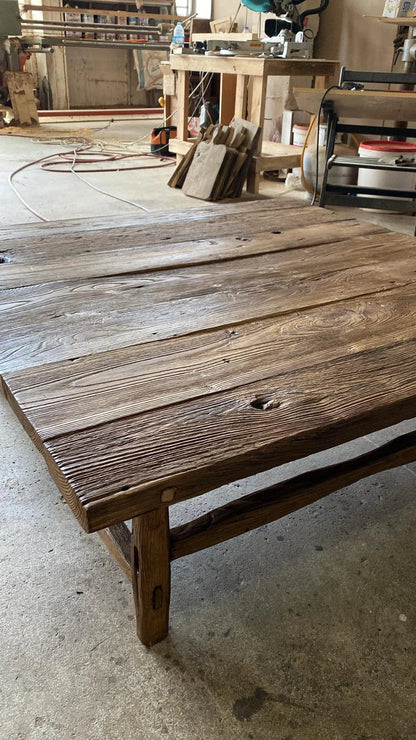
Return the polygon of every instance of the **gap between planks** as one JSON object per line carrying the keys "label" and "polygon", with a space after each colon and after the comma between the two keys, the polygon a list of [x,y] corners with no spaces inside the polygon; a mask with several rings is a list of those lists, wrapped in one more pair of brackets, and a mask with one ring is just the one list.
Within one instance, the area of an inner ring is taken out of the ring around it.
{"label": "gap between planks", "polygon": [[[270,319],[230,326],[229,330],[211,330],[182,337],[81,358],[76,362],[61,362],[8,374],[4,378],[21,409],[35,428],[43,441],[78,430],[176,403],[254,382],[267,385],[269,380],[302,365],[303,369],[351,354],[350,347],[354,346],[356,352],[380,346],[381,334],[385,344],[393,340],[402,342],[412,338],[416,311],[416,294],[411,288],[344,300],[336,311],[337,303],[322,305],[301,316],[296,312]],[[319,344],[317,328],[322,325],[331,333],[331,341]],[[399,312],[404,318],[399,330],[394,318]],[[206,385],[207,373],[210,378],[210,391]],[[203,367],[200,360],[202,352],[204,357]],[[119,392],[114,392],[116,382]]]}

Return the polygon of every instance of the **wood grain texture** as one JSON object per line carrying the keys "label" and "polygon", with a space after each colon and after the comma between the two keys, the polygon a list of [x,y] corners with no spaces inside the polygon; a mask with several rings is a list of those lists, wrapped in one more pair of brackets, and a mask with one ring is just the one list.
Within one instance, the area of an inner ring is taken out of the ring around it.
{"label": "wood grain texture", "polygon": [[150,647],[165,638],[168,633],[168,629],[170,594],[170,557],[169,552],[170,544],[168,510],[163,508],[133,519],[132,544],[132,565],[133,587],[136,609],[136,616],[138,635],[142,643]]}
{"label": "wood grain texture", "polygon": [[[87,356],[74,361],[53,363],[5,375],[4,379],[20,408],[43,441],[64,434],[161,407],[255,382],[265,382],[278,373],[289,372],[299,364],[304,368],[378,347],[382,341],[387,344],[412,339],[416,322],[416,291],[412,284],[407,288],[367,297],[353,299],[312,309],[307,314],[291,313],[283,317],[251,322],[220,331],[209,331]],[[401,326],[397,326],[397,314],[402,316]]]}
{"label": "wood grain texture", "polygon": [[112,556],[128,579],[132,581],[131,546],[131,535],[130,531],[124,522],[101,530],[98,533],[104,543]]}
{"label": "wood grain texture", "polygon": [[[415,342],[411,341],[344,357],[329,364],[322,364],[268,379],[266,383],[256,383],[141,414],[47,441],[45,447],[55,464],[54,477],[60,489],[82,514],[83,526],[92,531],[160,506],[166,488],[174,490],[173,503],[209,491],[216,487],[347,441],[416,415],[416,371]],[[260,395],[273,399],[274,409],[261,411],[251,407]]]}
{"label": "wood grain texture", "polygon": [[28,125],[35,125],[39,123],[36,101],[34,93],[34,82],[32,77],[28,72],[18,71],[6,71],[4,75],[4,80],[9,92],[11,102],[14,116],[16,120],[16,124],[21,126]]}
{"label": "wood grain texture", "polygon": [[[407,249],[408,237],[400,235],[391,236],[388,257],[379,259],[385,256],[384,235],[352,238],[346,252],[326,245],[292,251],[251,257],[241,260],[187,268],[88,280],[52,282],[5,291],[1,312],[0,339],[3,350],[2,373],[17,369],[65,359],[72,359],[92,353],[195,332],[195,317],[198,331],[271,316],[365,294],[373,293],[411,282],[416,272],[409,264]],[[8,330],[13,322],[13,333]],[[366,275],[363,283],[363,269]]]}
{"label": "wood grain texture", "polygon": [[77,221],[70,232],[64,223],[28,228],[0,246],[13,261],[0,264],[0,275],[10,282],[0,292],[3,391],[47,461],[50,471],[83,527],[89,531],[104,528],[203,493],[228,482],[319,451],[411,416],[416,412],[415,293],[414,239],[337,217],[323,210],[270,201],[209,208],[200,212],[145,217],[144,222],[88,224],[83,232]]}
{"label": "wood grain texture", "polygon": [[[91,232],[100,232],[101,237],[108,236],[111,231],[116,239],[123,238],[123,229],[136,229],[136,233],[142,233],[148,229],[149,243],[154,243],[157,238],[157,230],[148,228],[153,226],[174,229],[180,225],[181,231],[190,223],[196,225],[209,222],[214,217],[215,222],[224,222],[232,221],[235,215],[268,211],[270,215],[270,199],[253,199],[227,205],[226,215],[222,206],[213,204],[204,206],[204,208],[190,208],[183,211],[159,211],[147,213],[137,211],[123,215],[95,217],[87,220],[86,218],[57,220],[52,222],[30,223],[0,228],[0,238],[2,245],[9,240],[14,241],[19,239],[22,249],[26,246],[29,239],[36,240],[36,245],[48,243],[52,246],[53,238],[57,236],[79,239],[91,243]],[[308,204],[294,200],[288,199],[279,203],[279,212],[288,209],[306,211],[310,210]],[[222,219],[216,219],[222,212]],[[94,233],[93,237],[98,238],[98,234]]]}
{"label": "wood grain texture", "polygon": [[[182,213],[182,222],[177,212],[146,214],[141,217],[119,217],[119,226],[114,216],[88,220],[82,229],[82,221],[50,222],[49,229],[44,229],[44,224],[27,224],[10,229],[0,230],[0,254],[2,259],[31,264],[33,260],[61,258],[71,254],[74,263],[79,255],[120,251],[135,247],[170,247],[174,252],[174,244],[199,241],[206,239],[243,235],[242,228],[249,236],[259,232],[259,217],[264,224],[262,231],[278,229],[281,222],[288,228],[295,223],[299,225],[299,212],[294,201],[288,200],[272,210],[265,200],[227,205],[227,212],[220,219],[218,211],[222,206],[208,204],[198,210],[192,208]],[[337,217],[327,211],[303,207],[300,212],[305,214],[305,223],[336,222]]]}
{"label": "wood grain texture", "polygon": [[200,55],[170,55],[170,65],[173,70],[184,71],[209,72],[253,76],[306,76],[325,75],[336,76],[339,70],[339,62],[315,59],[308,60],[300,59],[268,59],[256,57],[211,57]]}
{"label": "wood grain texture", "polygon": [[[363,90],[358,91],[342,90],[332,90],[325,100],[332,103],[339,117],[360,118],[364,110],[366,119],[396,120],[412,121],[415,115],[415,101],[413,92],[397,91],[385,91]],[[294,95],[299,108],[313,114],[318,113],[323,91],[304,88],[294,88]]]}
{"label": "wood grain texture", "polygon": [[358,457],[323,468],[312,470],[279,484],[246,496],[214,510],[184,525],[178,526],[171,530],[171,558],[176,559],[212,546],[271,522],[318,500],[329,494],[379,472],[410,463],[416,459],[416,432],[411,432]]}

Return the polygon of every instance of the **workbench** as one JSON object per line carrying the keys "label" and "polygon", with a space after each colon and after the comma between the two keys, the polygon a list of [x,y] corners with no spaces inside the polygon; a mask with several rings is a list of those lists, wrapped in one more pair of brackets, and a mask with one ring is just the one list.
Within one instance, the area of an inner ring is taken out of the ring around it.
{"label": "workbench", "polygon": [[294,511],[366,476],[416,460],[416,433],[407,434],[354,459],[312,471],[225,504],[192,522],[169,527],[169,509],[177,503],[203,494],[208,508],[215,488],[332,447],[416,415],[416,262],[413,238],[292,201],[263,200],[188,210],[19,226],[1,231],[0,326],[2,388],[14,411],[45,458],[52,477],[85,531],[99,533],[134,586],[138,634],[147,646],[167,636],[171,561],[214,545]]}
{"label": "workbench", "polygon": [[[328,93],[325,102],[332,105],[340,118],[371,119],[378,119],[388,121],[398,119],[405,121],[413,121],[416,116],[416,91],[390,90],[341,90],[335,89]],[[318,114],[322,97],[319,91],[306,88],[294,88],[294,94],[297,104],[303,110],[314,115]]]}
{"label": "workbench", "polygon": [[[315,81],[315,87],[322,89],[328,87],[331,77],[339,77],[339,65],[338,61],[273,58],[212,56],[192,54],[170,54],[170,69],[177,73],[176,93],[177,97],[177,140],[172,142],[172,150],[182,155],[185,151],[183,143],[188,141],[189,91],[189,80],[191,72],[210,73],[218,73],[220,77],[220,102],[219,123],[228,125],[233,117],[246,119],[262,127],[264,123],[267,83],[269,76],[312,76]],[[261,136],[258,148],[258,154],[253,160],[247,183],[247,191],[258,194],[260,172],[288,168],[300,165],[300,148],[274,144],[275,153],[270,153],[270,145],[267,153],[262,150],[263,140]]]}

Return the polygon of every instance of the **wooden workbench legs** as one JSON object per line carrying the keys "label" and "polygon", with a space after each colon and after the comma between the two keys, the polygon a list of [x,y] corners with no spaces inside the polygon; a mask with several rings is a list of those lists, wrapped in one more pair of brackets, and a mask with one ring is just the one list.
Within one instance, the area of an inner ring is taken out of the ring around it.
{"label": "wooden workbench legs", "polygon": [[220,97],[219,120],[220,124],[229,126],[235,114],[235,110],[234,101],[236,97],[236,90],[237,80],[236,75],[230,74],[222,74],[220,77]]}
{"label": "wooden workbench legs", "polygon": [[133,585],[136,613],[137,632],[140,639],[145,645],[149,647],[166,638],[168,631],[170,592],[170,554],[169,515],[168,508],[161,508],[148,513],[144,514],[133,519],[132,540],[132,569]]}
{"label": "wooden workbench legs", "polygon": [[[171,561],[216,545],[278,519],[315,502],[331,493],[377,473],[414,462],[416,458],[416,432],[412,431],[361,455],[323,468],[316,469],[230,502],[195,519],[169,530],[169,509],[164,507],[134,518],[132,535],[124,524],[117,524],[99,533],[124,572],[132,577],[136,610],[137,632],[141,642],[150,647],[167,637],[168,633],[170,590],[170,565]],[[131,539],[131,566],[128,550]]]}
{"label": "wooden workbench legs", "polygon": [[187,71],[179,70],[177,74],[177,124],[177,136],[180,141],[188,141],[188,127],[189,105],[189,81],[190,73]]}
{"label": "wooden workbench legs", "polygon": [[[251,88],[248,98],[248,120],[262,128],[263,130],[264,122],[267,83],[267,75],[261,76],[253,76],[251,80]],[[247,192],[258,195],[260,182],[260,172],[257,159],[253,157],[248,174],[247,181]],[[257,154],[261,156],[263,137],[262,131],[258,141]]]}
{"label": "wooden workbench legs", "polygon": [[234,115],[236,118],[247,119],[248,88],[249,81],[249,77],[245,75],[239,74],[236,76],[237,78],[235,96],[235,100]]}

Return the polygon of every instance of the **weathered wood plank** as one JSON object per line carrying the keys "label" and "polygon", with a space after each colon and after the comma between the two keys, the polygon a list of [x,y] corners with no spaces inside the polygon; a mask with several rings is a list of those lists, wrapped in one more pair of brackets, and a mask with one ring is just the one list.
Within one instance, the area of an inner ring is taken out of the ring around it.
{"label": "weathered wood plank", "polygon": [[35,125],[39,123],[38,113],[34,91],[35,84],[31,74],[21,71],[6,71],[4,75],[4,82],[8,88],[14,116],[16,120],[16,124],[21,126],[28,125]]}
{"label": "weathered wood plank", "polygon": [[176,270],[83,281],[64,281],[0,292],[2,304],[0,334],[3,356],[0,368],[2,373],[18,369],[42,364],[169,337],[277,315],[362,295],[374,293],[410,283],[416,276],[416,267],[408,254],[408,237],[401,235],[390,241],[387,256],[384,234],[352,239],[347,250],[332,249],[327,245],[263,255],[240,260]]}
{"label": "weathered wood plank", "polygon": [[[291,372],[268,380],[266,384],[257,383],[142,414],[53,439],[44,444],[53,464],[50,469],[61,491],[86,529],[98,529],[150,510],[163,503],[167,489],[173,503],[211,490],[217,486],[319,451],[416,415],[416,339],[377,350],[365,351],[333,362]],[[271,398],[271,407],[263,411],[253,407],[259,396]]]}
{"label": "weathered wood plank", "polygon": [[219,331],[201,332],[184,337],[139,345],[65,362],[54,363],[5,375],[4,380],[19,406],[42,440],[176,403],[255,382],[267,382],[268,378],[302,367],[306,368],[316,364],[413,338],[416,321],[416,289],[412,286],[404,289],[315,308],[305,313],[296,313]]}
{"label": "weathered wood plank", "polygon": [[[144,223],[139,226],[114,229],[104,229],[92,233],[88,231],[59,234],[35,234],[29,238],[12,238],[0,242],[2,260],[10,260],[6,265],[17,262],[29,264],[65,258],[70,254],[74,262],[81,257],[96,253],[103,259],[106,252],[115,252],[140,248],[162,248],[162,258],[164,246],[173,251],[190,242],[196,244],[234,236],[244,238],[264,233],[284,230],[312,224],[330,223],[334,224],[334,240],[344,231],[336,227],[339,220],[335,215],[325,209],[309,209],[300,223],[298,212],[292,208],[276,209],[270,210],[270,205],[268,209],[260,208],[258,212],[248,210],[247,213],[232,213],[220,220],[212,214],[205,215],[205,219],[187,219],[180,225],[174,220],[166,224]],[[352,219],[345,219],[345,226],[351,226],[356,222]],[[372,225],[374,232],[382,230]]]}
{"label": "weathered wood plank", "polygon": [[337,75],[339,68],[339,62],[335,61],[316,59],[294,59],[278,58],[242,57],[228,58],[219,56],[215,57],[210,57],[202,55],[193,56],[187,55],[171,55],[169,60],[172,69],[182,71],[186,70],[190,71],[223,73],[230,74],[240,74],[250,76],[286,75],[291,76],[316,76]]}
{"label": "weathered wood plank", "polygon": [[[317,210],[311,209],[310,216],[300,228],[298,217],[290,214],[280,220],[278,233],[270,231],[250,235],[256,224],[243,236],[191,240],[180,243],[163,242],[154,246],[127,247],[124,242],[122,246],[105,250],[101,243],[85,252],[57,254],[57,250],[45,260],[45,248],[39,252],[15,248],[6,250],[2,259],[9,260],[0,264],[0,283],[2,288],[9,289],[57,281],[57,275],[65,276],[65,280],[70,280],[144,273],[150,271],[187,267],[244,258],[251,256],[315,246],[330,243],[335,247],[356,237],[379,234],[384,230],[376,225],[345,221],[337,222],[338,236],[334,236],[334,216],[329,213],[326,221],[316,217]],[[342,226],[348,226],[348,230],[342,230]]]}
{"label": "weathered wood plank", "polygon": [[[330,91],[326,99],[328,103],[332,103],[338,116],[342,118],[358,118],[363,110],[366,114],[366,119],[395,120],[410,121],[414,119],[415,103],[412,91],[405,91],[393,90],[395,92],[378,90],[360,90],[358,97],[356,91],[334,89]],[[294,96],[301,110],[307,111],[312,114],[318,114],[322,94],[322,90],[294,87]]]}
{"label": "weathered wood plank", "polygon": [[202,227],[204,223],[235,221],[235,217],[245,218],[249,214],[261,214],[267,211],[272,218],[273,211],[295,210],[305,212],[309,210],[309,205],[293,199],[280,200],[276,209],[276,202],[269,199],[256,199],[227,205],[226,213],[221,205],[207,205],[181,210],[156,211],[151,213],[137,212],[92,218],[68,219],[44,223],[28,223],[0,229],[0,247],[9,241],[22,240],[22,246],[30,239],[53,245],[53,237],[68,237],[70,245],[75,233],[84,244],[93,238],[100,239],[106,236],[111,229],[118,240],[125,230],[134,229],[148,231],[149,236],[157,239],[156,229],[178,232],[178,226],[183,231],[187,224],[193,224],[193,229]]}
{"label": "weathered wood plank", "polygon": [[97,532],[112,556],[128,579],[132,581],[131,552],[131,534],[126,524],[123,522],[101,530]]}
{"label": "weathered wood plank", "polygon": [[168,632],[170,593],[170,558],[169,551],[170,545],[168,509],[160,509],[133,519],[132,544],[132,575],[136,612],[136,619],[138,636],[145,645],[150,647],[166,637]]}
{"label": "weathered wood plank", "polygon": [[413,462],[416,458],[416,432],[412,432],[395,439],[369,452],[349,460],[305,473],[283,482],[241,498],[209,512],[199,518],[171,530],[171,558],[176,559],[215,545],[285,516],[318,500],[327,495],[367,477],[383,471]]}

